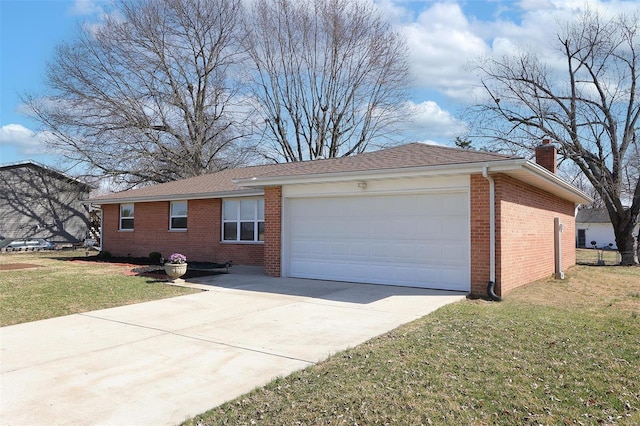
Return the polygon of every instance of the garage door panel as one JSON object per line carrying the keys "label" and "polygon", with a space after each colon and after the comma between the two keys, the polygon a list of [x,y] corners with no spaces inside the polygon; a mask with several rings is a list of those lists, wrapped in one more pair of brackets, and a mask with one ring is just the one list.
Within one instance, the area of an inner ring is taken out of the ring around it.
{"label": "garage door panel", "polygon": [[439,263],[442,257],[443,251],[442,247],[438,244],[419,244],[416,248],[417,257],[424,260],[426,262],[432,260]]}
{"label": "garage door panel", "polygon": [[389,251],[388,244],[380,243],[373,243],[367,244],[367,248],[370,262],[384,262],[388,261]]}
{"label": "garage door panel", "polygon": [[344,229],[345,227],[344,232],[342,236],[347,235],[368,235],[371,231],[371,227],[370,223],[366,222],[359,222],[353,223],[348,228],[346,224],[343,220]]}
{"label": "garage door panel", "polygon": [[441,221],[432,220],[430,221],[417,221],[415,227],[416,231],[415,236],[418,239],[427,239],[427,238],[432,240],[437,239],[442,239],[444,235],[444,230]]}
{"label": "garage door panel", "polygon": [[350,245],[345,242],[336,242],[336,243],[326,247],[325,249],[327,254],[334,257],[348,256],[350,251]]}
{"label": "garage door panel", "polygon": [[468,197],[466,193],[450,194],[426,194],[406,196],[364,196],[345,198],[304,198],[288,200],[289,245],[288,252],[288,275],[296,277],[447,289],[469,291],[469,264]]}
{"label": "garage door panel", "polygon": [[295,258],[311,261],[316,257],[318,262],[323,263],[324,258],[333,261],[342,260],[347,257],[355,261],[360,261],[372,263],[377,262],[392,264],[427,264],[431,265],[450,264],[459,266],[466,265],[468,257],[464,253],[459,244],[446,243],[428,244],[417,242],[415,244],[407,243],[390,242],[386,244],[372,244],[348,242],[336,242],[332,243],[312,241],[292,243],[292,248],[295,253]]}
{"label": "garage door panel", "polygon": [[446,235],[447,239],[453,239],[457,240],[461,239],[468,238],[468,231],[466,227],[461,227],[460,224],[463,218],[459,216],[451,216],[447,217],[439,218],[439,219],[444,235]]}
{"label": "garage door panel", "polygon": [[442,280],[447,283],[453,283],[458,282],[465,277],[464,272],[460,269],[442,268],[441,271]]}
{"label": "garage door panel", "polygon": [[397,240],[415,237],[415,230],[414,223],[411,219],[401,218],[397,218],[390,221],[392,229],[393,237]]}
{"label": "garage door panel", "polygon": [[460,214],[460,205],[466,203],[466,194],[462,193],[451,193],[449,194],[440,194],[441,211],[445,213],[452,214]]}
{"label": "garage door panel", "polygon": [[415,250],[415,246],[410,243],[402,244],[397,242],[394,246],[395,250],[393,252],[393,258],[395,262],[402,263],[415,263],[416,255]]}

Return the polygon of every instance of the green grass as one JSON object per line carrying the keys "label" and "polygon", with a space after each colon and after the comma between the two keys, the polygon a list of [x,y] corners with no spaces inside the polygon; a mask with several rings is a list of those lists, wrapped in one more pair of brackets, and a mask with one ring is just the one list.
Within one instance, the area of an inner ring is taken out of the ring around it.
{"label": "green grass", "polygon": [[585,265],[597,265],[599,261],[604,262],[604,265],[614,266],[620,264],[621,260],[620,254],[615,250],[584,249],[576,249],[576,260],[578,264]]}
{"label": "green grass", "polygon": [[545,280],[511,292],[502,303],[468,300],[445,307],[428,316],[330,358],[326,361],[278,380],[188,421],[185,425],[339,425],[386,424],[553,425],[640,424],[640,297],[640,268],[579,266],[570,270],[565,281]]}
{"label": "green grass", "polygon": [[192,293],[198,290],[171,286],[145,277],[127,276],[123,273],[129,268],[107,264],[70,262],[66,257],[84,255],[83,251],[72,252],[4,253],[0,255],[0,265],[12,263],[25,263],[39,265],[36,268],[0,271],[0,325],[4,326],[82,312],[171,297]]}

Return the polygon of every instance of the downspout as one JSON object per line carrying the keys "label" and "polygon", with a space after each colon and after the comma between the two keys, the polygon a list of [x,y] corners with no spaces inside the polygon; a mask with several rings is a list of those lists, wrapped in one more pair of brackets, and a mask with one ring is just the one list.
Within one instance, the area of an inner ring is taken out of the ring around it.
{"label": "downspout", "polygon": [[495,266],[496,250],[495,227],[495,183],[493,178],[488,174],[488,166],[484,165],[482,173],[483,177],[488,180],[490,195],[489,193],[490,213],[490,275],[487,290],[487,294],[492,301],[502,301],[501,297],[495,294]]}

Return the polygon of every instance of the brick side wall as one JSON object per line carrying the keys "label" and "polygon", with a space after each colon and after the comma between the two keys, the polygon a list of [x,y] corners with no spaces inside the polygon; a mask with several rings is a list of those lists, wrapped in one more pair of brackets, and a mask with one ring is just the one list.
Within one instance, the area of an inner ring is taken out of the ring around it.
{"label": "brick side wall", "polygon": [[281,234],[282,225],[281,221],[282,213],[282,187],[269,187],[265,189],[265,233],[264,256],[265,273],[270,276],[278,277],[281,276]]}
{"label": "brick side wall", "polygon": [[562,240],[562,266],[564,270],[575,264],[575,221],[574,217],[575,207],[574,203],[560,198],[539,189],[532,187],[505,175],[498,175],[494,178],[496,183],[496,200],[499,200],[497,212],[497,233],[499,237],[497,245],[497,281],[500,285],[501,294],[505,294],[517,287],[545,277],[553,276],[554,271],[554,218],[559,217],[563,225]]}
{"label": "brick side wall", "polygon": [[249,265],[263,265],[264,257],[264,244],[238,244],[221,242],[221,199],[188,200],[188,222],[186,231],[169,231],[169,202],[155,202],[135,203],[133,231],[119,231],[119,205],[103,205],[103,222],[102,239],[103,249],[115,256],[147,257],[151,251],[159,251],[165,258],[176,251],[186,255],[189,261],[210,261],[222,263],[232,260],[234,264]]}
{"label": "brick side wall", "polygon": [[[496,203],[496,293],[503,296],[515,288],[533,281],[554,275],[554,217],[560,217],[563,224],[562,243],[563,260],[562,265],[564,270],[575,264],[575,232],[574,203],[564,200],[505,175],[493,175],[495,181]],[[490,274],[489,195],[489,182],[481,175],[472,175],[470,180],[471,250],[471,294],[485,297]]]}

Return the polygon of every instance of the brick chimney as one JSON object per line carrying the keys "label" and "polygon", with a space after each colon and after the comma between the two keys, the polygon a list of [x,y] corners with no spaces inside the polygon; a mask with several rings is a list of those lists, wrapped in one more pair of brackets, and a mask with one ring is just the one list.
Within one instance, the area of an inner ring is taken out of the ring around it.
{"label": "brick chimney", "polygon": [[551,172],[555,174],[556,173],[557,165],[556,159],[557,153],[556,147],[552,144],[550,139],[546,138],[542,140],[542,144],[536,147],[535,151],[536,163],[541,166],[545,168]]}

